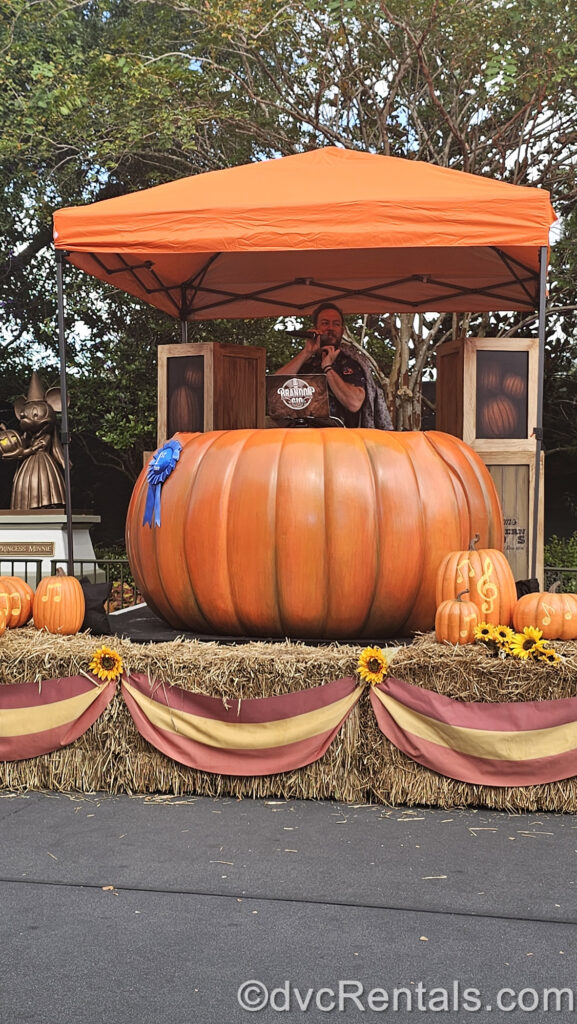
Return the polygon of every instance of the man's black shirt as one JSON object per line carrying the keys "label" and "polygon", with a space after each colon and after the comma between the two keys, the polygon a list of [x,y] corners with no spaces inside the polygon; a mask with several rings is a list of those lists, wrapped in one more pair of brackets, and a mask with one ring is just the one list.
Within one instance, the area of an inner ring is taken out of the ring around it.
{"label": "man's black shirt", "polygon": [[[331,368],[340,376],[343,381],[366,390],[366,381],[364,373],[357,361],[340,351]],[[329,385],[328,390],[330,415],[341,419],[347,427],[358,427],[360,412],[352,412],[344,407],[331,390]],[[307,359],[300,369],[298,373],[307,374],[323,373],[321,364],[322,356],[320,351]]]}

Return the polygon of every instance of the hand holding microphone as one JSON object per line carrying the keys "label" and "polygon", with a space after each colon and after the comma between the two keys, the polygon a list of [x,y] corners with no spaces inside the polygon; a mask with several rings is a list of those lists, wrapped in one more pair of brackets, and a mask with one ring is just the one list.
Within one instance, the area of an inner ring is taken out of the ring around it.
{"label": "hand holding microphone", "polygon": [[303,333],[305,334],[305,341],[304,350],[308,357],[317,353],[319,349],[320,332],[314,329],[311,329]]}
{"label": "hand holding microphone", "polygon": [[303,353],[308,357],[314,354],[318,351],[319,345],[320,332],[313,328],[306,329],[299,329],[288,331],[285,333],[292,338],[301,338],[305,340],[305,343],[303,349]]}
{"label": "hand holding microphone", "polygon": [[335,344],[336,339],[333,332],[322,333],[314,328],[287,331],[286,333],[294,338],[303,338],[305,341],[303,351],[308,357],[320,351],[321,355],[321,367],[324,372],[331,367],[338,355],[338,344]]}
{"label": "hand holding microphone", "polygon": [[331,335],[323,334],[320,339],[321,353],[321,369],[326,373],[332,366],[338,355],[338,348],[334,344],[334,340]]}

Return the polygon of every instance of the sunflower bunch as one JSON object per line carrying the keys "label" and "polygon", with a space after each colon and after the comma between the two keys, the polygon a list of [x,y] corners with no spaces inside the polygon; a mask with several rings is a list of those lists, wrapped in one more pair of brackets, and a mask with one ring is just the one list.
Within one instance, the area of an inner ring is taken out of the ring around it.
{"label": "sunflower bunch", "polygon": [[520,632],[516,632],[510,627],[501,625],[493,626],[486,623],[480,623],[475,629],[475,640],[485,645],[493,655],[502,658],[510,656],[525,660],[533,660],[544,661],[550,664],[556,664],[561,661],[561,657],[543,636],[541,630],[533,626],[527,626]]}
{"label": "sunflower bunch", "polygon": [[511,655],[525,660],[530,659],[544,661],[554,665],[562,660],[560,656],[543,636],[542,631],[532,626],[526,626],[521,633],[515,633],[510,645]]}
{"label": "sunflower bunch", "polygon": [[496,626],[483,622],[475,627],[474,632],[475,640],[485,646],[493,656],[504,658],[511,653],[509,646],[515,635],[514,631],[510,627],[500,625]]}

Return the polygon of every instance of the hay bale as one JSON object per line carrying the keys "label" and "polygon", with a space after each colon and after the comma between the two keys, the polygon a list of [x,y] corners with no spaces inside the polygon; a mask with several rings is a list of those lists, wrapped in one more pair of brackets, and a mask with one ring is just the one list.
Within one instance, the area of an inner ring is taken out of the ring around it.
{"label": "hay bale", "polygon": [[272,644],[261,641],[237,645],[179,639],[165,643],[138,644],[123,638],[95,637],[87,633],[60,637],[28,627],[6,632],[0,640],[0,685],[70,676],[87,671],[93,652],[103,644],[114,648],[121,656],[126,670],[145,673],[152,679],[189,690],[233,699],[268,696],[316,686],[333,679],[354,674],[360,647],[333,643],[318,647],[290,641]]}
{"label": "hay bale", "polygon": [[[359,743],[359,714],[356,708],[321,760],[290,773],[259,777],[229,777],[198,771],[170,760],[140,736],[122,698],[118,693],[87,733],[65,749],[33,759],[0,764],[0,787],[7,789],[53,789],[62,791],[193,794],[353,800],[361,799],[356,753]],[[70,676],[87,671],[93,653],[102,643],[115,648],[121,656],[126,670],[147,673],[153,680],[222,698],[243,699],[281,694],[317,686],[337,678],[354,674],[360,648],[333,643],[323,647],[311,647],[301,643],[268,644],[264,642],[234,645],[180,640],[159,644],[135,644],[125,639],[94,637],[86,633],[64,638],[28,628],[8,631],[0,642],[0,685]]]}
{"label": "hay bale", "polygon": [[552,700],[575,695],[577,691],[577,643],[573,641],[564,643],[556,642],[553,647],[564,657],[558,665],[551,665],[509,657],[503,659],[493,656],[483,644],[461,645],[436,643],[434,633],[417,634],[412,644],[397,648],[391,662],[390,673],[410,683],[462,701],[502,702]]}
{"label": "hay bale", "polygon": [[[61,750],[30,760],[0,764],[0,788],[119,793],[158,793],[341,800],[348,802],[377,802],[391,805],[474,806],[512,810],[577,812],[577,779],[539,786],[502,788],[475,786],[443,777],[409,760],[380,733],[366,693],[320,761],[292,772],[262,777],[230,777],[197,771],[169,760],[140,736],[121,696],[117,694],[97,722],[76,742]],[[361,646],[332,643],[317,648],[298,642],[234,644],[204,643],[182,639],[162,644],[135,644],[129,640],[80,634],[62,638],[30,628],[7,631],[0,640],[0,686],[85,673],[95,649],[104,643],[117,649],[127,670],[145,673],[154,679],[192,691],[232,699],[268,696],[321,685],[339,677],[354,675]],[[577,694],[577,643],[554,644],[565,660],[557,666],[494,658],[480,645],[457,647],[435,643],[434,634],[425,634],[394,650],[390,674],[458,700],[491,702],[551,700]]]}
{"label": "hay bale", "polygon": [[[552,700],[573,696],[577,693],[577,643],[557,643],[553,646],[565,659],[557,665],[495,657],[481,644],[458,646],[437,643],[433,633],[418,635],[412,644],[399,648],[392,659],[391,674],[413,684],[465,702],[506,702]],[[519,787],[493,787],[472,785],[440,775],[414,762],[381,734],[370,706],[362,703],[359,755],[364,765],[362,783],[367,800],[394,805],[428,805],[442,807],[473,806],[514,811],[550,810],[574,813],[577,809],[577,778],[537,786]]]}

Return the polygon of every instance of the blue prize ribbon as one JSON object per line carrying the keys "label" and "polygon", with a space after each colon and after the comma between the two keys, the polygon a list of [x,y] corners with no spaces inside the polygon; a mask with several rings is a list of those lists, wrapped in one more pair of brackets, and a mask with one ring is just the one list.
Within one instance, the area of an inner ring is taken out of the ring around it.
{"label": "blue prize ribbon", "polygon": [[147,478],[149,482],[143,524],[161,526],[161,511],[160,504],[162,484],[173,471],[179,459],[182,446],[178,440],[170,440],[159,449],[152,458],[147,468]]}

